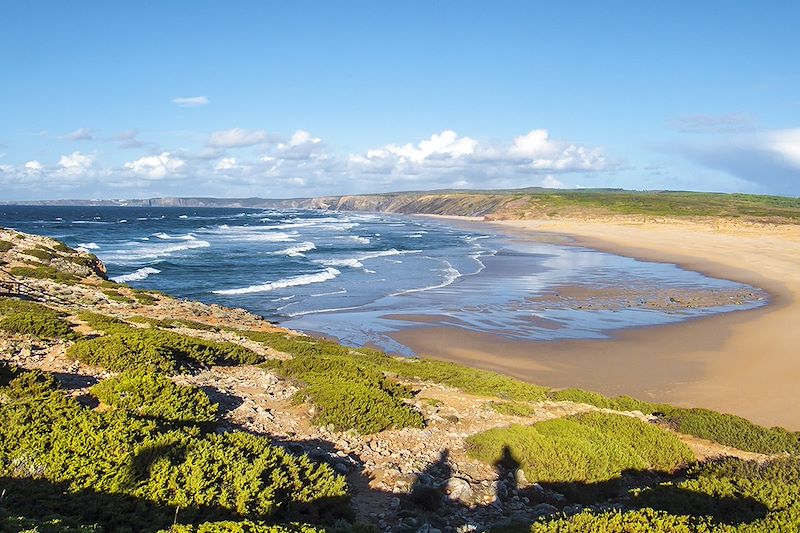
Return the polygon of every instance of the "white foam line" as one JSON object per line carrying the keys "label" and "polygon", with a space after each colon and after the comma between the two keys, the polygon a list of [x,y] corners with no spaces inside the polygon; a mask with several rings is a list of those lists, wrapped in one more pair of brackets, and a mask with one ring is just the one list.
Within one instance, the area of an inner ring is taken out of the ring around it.
{"label": "white foam line", "polygon": [[143,267],[131,273],[110,278],[114,281],[118,283],[126,283],[132,281],[138,281],[146,279],[149,275],[153,274],[157,274],[161,272],[160,270],[150,267]]}
{"label": "white foam line", "polygon": [[446,267],[442,272],[446,274],[445,281],[439,284],[425,287],[405,290],[391,294],[391,296],[396,296],[400,295],[431,290],[445,287],[451,284],[462,276],[460,272],[452,266],[449,262],[445,261]]}
{"label": "white foam line", "polygon": [[225,295],[234,295],[267,292],[278,289],[324,282],[336,278],[341,272],[330,267],[319,273],[302,275],[264,283],[241,288],[212,291],[216,294]]}

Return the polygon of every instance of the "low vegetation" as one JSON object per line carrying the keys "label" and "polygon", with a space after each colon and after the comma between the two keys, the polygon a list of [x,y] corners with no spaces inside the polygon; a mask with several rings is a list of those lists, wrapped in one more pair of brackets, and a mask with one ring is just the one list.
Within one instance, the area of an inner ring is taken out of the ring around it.
{"label": "low vegetation", "polygon": [[73,285],[79,281],[80,277],[70,273],[62,271],[47,265],[38,265],[36,266],[14,266],[8,269],[8,272],[15,277],[25,277],[37,279],[50,280],[67,285]]}
{"label": "low vegetation", "polygon": [[293,359],[268,361],[266,365],[278,371],[282,376],[295,379],[305,384],[303,395],[312,400],[319,410],[315,420],[317,424],[330,425],[337,429],[354,429],[363,433],[372,433],[389,428],[408,427],[420,427],[422,422],[421,414],[403,401],[411,396],[411,389],[397,383],[397,379],[431,381],[459,388],[469,393],[505,397],[517,400],[534,400],[544,398],[545,389],[496,374],[431,360],[392,358],[378,351],[364,349],[352,350],[332,342],[301,336],[295,336],[280,332],[239,332],[249,338],[273,349],[291,355]]}
{"label": "low vegetation", "polygon": [[117,290],[113,289],[104,289],[102,292],[108,299],[115,302],[129,304],[136,301],[124,295]]}
{"label": "low vegetation", "polygon": [[493,411],[509,416],[526,417],[533,416],[535,413],[535,409],[531,406],[523,403],[515,402],[500,402],[492,401],[487,404]]}
{"label": "low vegetation", "polygon": [[53,339],[57,338],[74,339],[78,337],[71,328],[71,324],[63,318],[66,314],[33,302],[5,298],[0,300],[0,329],[9,332],[23,334],[29,334],[42,339]]}
{"label": "low vegetation", "polygon": [[597,512],[588,509],[574,516],[539,521],[524,530],[534,533],[632,532],[677,533],[763,533],[800,531],[800,460],[796,458],[778,459],[761,464],[732,458],[698,464],[683,481],[670,481],[646,488],[632,491],[628,504],[639,509],[620,511]]}
{"label": "low vegetation", "polygon": [[1,240],[0,238],[0,253],[6,252],[14,248],[14,244],[12,242],[5,240]]}
{"label": "low vegetation", "polygon": [[209,341],[162,330],[147,330],[130,328],[126,331],[78,341],[67,350],[67,356],[89,365],[98,366],[113,371],[121,371],[139,369],[175,374],[180,371],[188,371],[217,364],[248,363],[260,362],[260,357],[248,349],[234,343]]}
{"label": "low vegetation", "polygon": [[202,390],[192,387],[176,385],[168,378],[161,374],[136,370],[124,372],[112,378],[104,380],[91,388],[91,393],[99,399],[102,403],[115,408],[129,411],[139,416],[172,422],[191,423],[209,423],[215,421],[218,405],[211,402],[209,398]]}
{"label": "low vegetation", "polygon": [[[178,516],[192,520],[199,516],[226,519],[233,517],[261,520],[316,505],[328,509],[347,495],[345,481],[326,465],[314,463],[305,456],[296,456],[271,445],[266,438],[235,431],[223,433],[205,433],[195,425],[164,425],[161,420],[140,416],[136,409],[118,409],[104,412],[88,409],[51,386],[29,386],[37,381],[20,374],[0,390],[0,420],[0,474],[4,487],[12,486],[0,508],[9,506],[0,516],[9,516],[8,510],[21,517],[40,518],[59,513],[68,513],[67,522],[99,523],[115,531],[121,526],[139,525],[150,531],[167,527]],[[169,401],[163,395],[157,402]]]}
{"label": "low vegetation", "polygon": [[625,396],[610,398],[599,394],[578,389],[566,389],[547,393],[551,399],[587,404],[602,408],[623,411],[637,411],[648,414],[657,414],[663,422],[679,432],[707,439],[745,451],[768,454],[788,453],[793,454],[800,454],[800,434],[787,431],[782,428],[768,428],[757,425],[741,417],[699,408],[690,409],[674,407],[669,405],[644,402]]}
{"label": "low vegetation", "polygon": [[468,438],[468,453],[473,457],[492,464],[513,463],[520,465],[530,481],[554,483],[580,482],[585,483],[604,481],[619,477],[626,470],[650,470],[671,472],[694,460],[694,456],[688,448],[673,435],[659,428],[628,416],[595,412],[536,423],[531,426],[514,425],[510,427],[492,429]]}

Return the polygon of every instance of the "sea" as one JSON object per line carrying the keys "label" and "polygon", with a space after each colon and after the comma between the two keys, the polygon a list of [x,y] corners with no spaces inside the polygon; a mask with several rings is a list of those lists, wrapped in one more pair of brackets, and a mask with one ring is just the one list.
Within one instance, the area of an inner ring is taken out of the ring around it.
{"label": "sea", "polygon": [[[713,278],[669,264],[641,261],[568,244],[498,232],[488,225],[414,216],[290,209],[90,207],[68,206],[0,206],[0,226],[57,238],[72,247],[95,253],[107,266],[110,279],[142,289],[156,289],[178,297],[245,309],[292,329],[328,336],[353,346],[374,346],[395,354],[414,355],[411,349],[392,338],[392,333],[408,327],[445,326],[533,341],[608,337],[621,328],[666,324],[712,314],[747,309],[767,303],[765,294],[733,281]],[[656,287],[660,290],[749,292],[752,299],[673,309],[632,306],[558,306],[542,296],[574,284],[602,287]]]}

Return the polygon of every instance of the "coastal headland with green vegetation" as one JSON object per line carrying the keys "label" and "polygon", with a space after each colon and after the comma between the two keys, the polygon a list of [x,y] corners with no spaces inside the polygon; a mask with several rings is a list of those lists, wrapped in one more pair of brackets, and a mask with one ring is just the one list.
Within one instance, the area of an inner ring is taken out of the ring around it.
{"label": "coastal headland with green vegetation", "polygon": [[[363,348],[356,349],[277,327],[246,311],[175,298],[109,281],[98,258],[48,238],[0,229],[0,416],[0,529],[19,532],[158,531],[191,532],[434,531],[656,531],[751,532],[800,530],[800,436],[792,431],[682,402],[655,402],[641,396],[598,394],[572,384],[548,385],[552,371],[537,380],[533,366],[518,380],[497,361],[498,372],[485,369],[488,359],[467,365],[441,360],[457,356],[402,358]],[[760,286],[772,292],[778,311],[757,311],[765,320],[782,320],[794,303],[780,298],[795,282],[791,276],[797,200],[743,196],[741,206],[691,207],[693,221],[657,222],[662,207],[631,207],[635,194],[616,207],[600,200],[601,209],[635,211],[591,216],[653,217],[648,221],[596,219],[589,230],[570,199],[569,216],[544,213],[545,222],[526,220],[517,229],[560,232],[599,242],[620,249],[644,235],[657,235],[635,251],[657,255],[683,232],[685,264],[707,270],[725,267],[742,277],[732,263],[736,243],[758,241]],[[459,196],[459,208],[414,209],[435,214],[535,219],[537,200],[513,198],[487,211]],[[713,265],[691,256],[716,249]],[[762,365],[770,364],[766,354],[750,354]],[[742,334],[733,323],[726,343]],[[768,281],[784,272],[783,285]],[[370,203],[350,207],[378,210]],[[688,236],[684,224],[698,228]],[[739,250],[740,261],[753,252]],[[442,207],[454,201],[439,196]]]}

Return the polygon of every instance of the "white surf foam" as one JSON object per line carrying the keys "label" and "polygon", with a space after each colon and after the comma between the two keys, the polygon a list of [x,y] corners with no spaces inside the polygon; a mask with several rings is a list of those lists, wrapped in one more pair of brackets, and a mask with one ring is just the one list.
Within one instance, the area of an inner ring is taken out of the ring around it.
{"label": "white surf foam", "polygon": [[363,268],[363,264],[359,260],[355,258],[343,258],[341,259],[326,259],[316,260],[315,262],[325,265],[325,266],[338,267]]}
{"label": "white surf foam", "polygon": [[304,253],[312,250],[316,249],[314,242],[306,241],[282,250],[279,250],[271,253],[275,255],[284,255],[292,257],[299,257],[304,256]]}
{"label": "white surf foam", "polygon": [[212,291],[216,294],[227,295],[235,295],[268,292],[273,290],[310,284],[324,282],[336,278],[341,272],[328,266],[324,271],[312,274],[307,274],[246,287],[240,288]]}
{"label": "white surf foam", "polygon": [[103,258],[109,261],[129,262],[147,259],[153,259],[173,254],[179,252],[194,249],[206,248],[211,246],[209,242],[203,240],[195,239],[193,240],[181,241],[164,245],[165,244],[157,244],[137,247],[132,249],[118,250],[113,253],[105,255]]}
{"label": "white surf foam", "polygon": [[113,277],[111,279],[116,282],[121,283],[125,283],[133,281],[138,281],[146,279],[149,275],[153,274],[157,274],[161,272],[160,270],[150,267],[143,267],[131,273],[119,276]]}
{"label": "white surf foam", "polygon": [[183,235],[170,235],[163,232],[159,232],[152,235],[159,239],[164,240],[197,240],[191,233]]}
{"label": "white surf foam", "polygon": [[101,247],[97,244],[93,242],[88,242],[90,243],[79,243],[77,247],[80,250],[95,250],[100,248]]}

